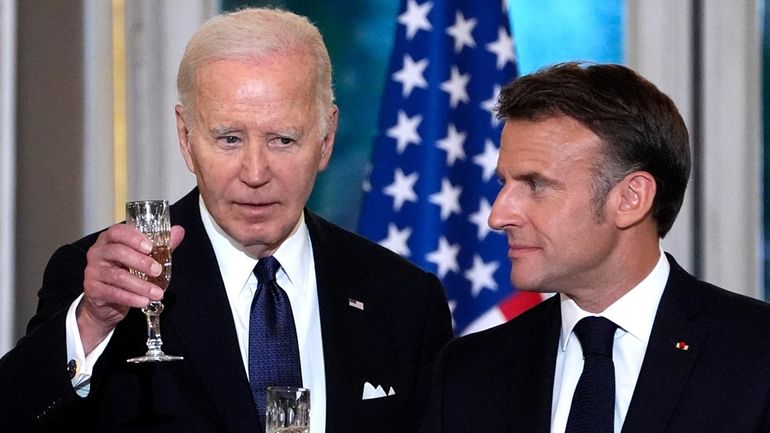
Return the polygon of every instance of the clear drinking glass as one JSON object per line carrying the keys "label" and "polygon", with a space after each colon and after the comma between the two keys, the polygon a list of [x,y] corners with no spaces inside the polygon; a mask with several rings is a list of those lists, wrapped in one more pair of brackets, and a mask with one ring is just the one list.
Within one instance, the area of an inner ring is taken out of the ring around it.
{"label": "clear drinking glass", "polygon": [[309,433],[310,417],[310,390],[305,388],[291,387],[268,387],[266,399],[266,433]]}
{"label": "clear drinking glass", "polygon": [[[158,286],[165,291],[170,281],[171,275],[171,256],[170,245],[171,229],[169,207],[168,201],[162,200],[147,200],[143,201],[131,201],[126,203],[126,224],[133,226],[146,235],[154,244],[151,256],[164,267],[160,277],[150,277],[145,274],[132,269],[131,273]],[[152,301],[142,310],[146,317],[148,338],[146,342],[148,349],[145,355],[128,359],[127,362],[137,363],[180,360],[184,357],[165,354],[161,348],[162,344],[160,328],[160,315],[164,308],[162,301]]]}

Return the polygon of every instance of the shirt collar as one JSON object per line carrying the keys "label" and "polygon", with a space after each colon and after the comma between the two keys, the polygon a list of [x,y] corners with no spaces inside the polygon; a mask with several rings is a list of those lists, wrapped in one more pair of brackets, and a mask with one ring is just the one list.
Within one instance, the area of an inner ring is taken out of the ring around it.
{"label": "shirt collar", "polygon": [[[235,294],[246,288],[246,284],[250,277],[257,262],[257,258],[253,257],[245,250],[243,246],[229,236],[215,221],[205,206],[203,200],[199,197],[199,205],[202,221],[215,253],[223,281],[228,293]],[[280,280],[283,273],[293,287],[304,292],[306,285],[308,265],[312,259],[312,249],[307,227],[303,213],[300,217],[292,233],[278,248],[273,255],[282,266],[276,277]],[[285,291],[289,288],[281,286]]]}
{"label": "shirt collar", "polygon": [[594,315],[605,317],[617,324],[622,332],[630,334],[641,341],[646,345],[648,343],[659,302],[661,298],[667,282],[671,266],[661,248],[659,260],[651,272],[636,286],[602,312],[598,314],[593,314],[583,310],[568,296],[562,293],[560,295],[560,304],[562,320],[561,335],[562,350],[566,350],[569,337],[578,321],[585,317]]}

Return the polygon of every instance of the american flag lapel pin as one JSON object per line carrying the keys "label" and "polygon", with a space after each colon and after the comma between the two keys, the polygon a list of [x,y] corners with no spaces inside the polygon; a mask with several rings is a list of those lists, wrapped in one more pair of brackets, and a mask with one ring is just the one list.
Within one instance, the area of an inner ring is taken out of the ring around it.
{"label": "american flag lapel pin", "polygon": [[348,305],[351,307],[356,308],[363,311],[364,309],[364,303],[360,301],[350,298],[348,300]]}
{"label": "american flag lapel pin", "polygon": [[686,351],[689,350],[689,345],[684,341],[678,341],[675,345],[676,348],[680,350]]}

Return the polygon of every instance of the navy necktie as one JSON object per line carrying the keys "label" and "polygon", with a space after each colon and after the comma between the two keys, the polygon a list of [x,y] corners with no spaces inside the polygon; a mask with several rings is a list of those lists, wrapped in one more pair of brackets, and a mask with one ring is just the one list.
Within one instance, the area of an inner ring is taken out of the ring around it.
{"label": "navy necktie", "polygon": [[302,386],[301,366],[295,326],[290,302],[286,293],[276,282],[276,272],[281,266],[274,257],[270,256],[259,260],[254,270],[258,283],[251,307],[249,330],[249,354],[248,358],[250,385],[259,415],[262,432],[265,428],[266,400],[266,389],[270,386]]}
{"label": "navy necktie", "polygon": [[617,325],[608,319],[601,317],[587,317],[582,319],[576,324],[574,331],[581,344],[584,356],[584,367],[576,387],[572,402],[565,433],[612,433],[614,425],[615,387],[614,365],[612,355],[614,336]]}

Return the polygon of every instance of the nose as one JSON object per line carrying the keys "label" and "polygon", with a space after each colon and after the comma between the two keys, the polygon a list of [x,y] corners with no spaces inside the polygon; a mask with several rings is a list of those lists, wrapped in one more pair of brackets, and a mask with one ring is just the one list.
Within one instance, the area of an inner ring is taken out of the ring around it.
{"label": "nose", "polygon": [[258,187],[268,182],[270,178],[269,157],[267,150],[264,146],[252,145],[244,147],[240,156],[240,170],[239,177],[241,181],[251,187]]}
{"label": "nose", "polygon": [[503,187],[498,194],[493,204],[488,220],[488,225],[495,230],[504,230],[509,227],[519,227],[523,225],[525,221],[521,200],[518,200],[511,188]]}

